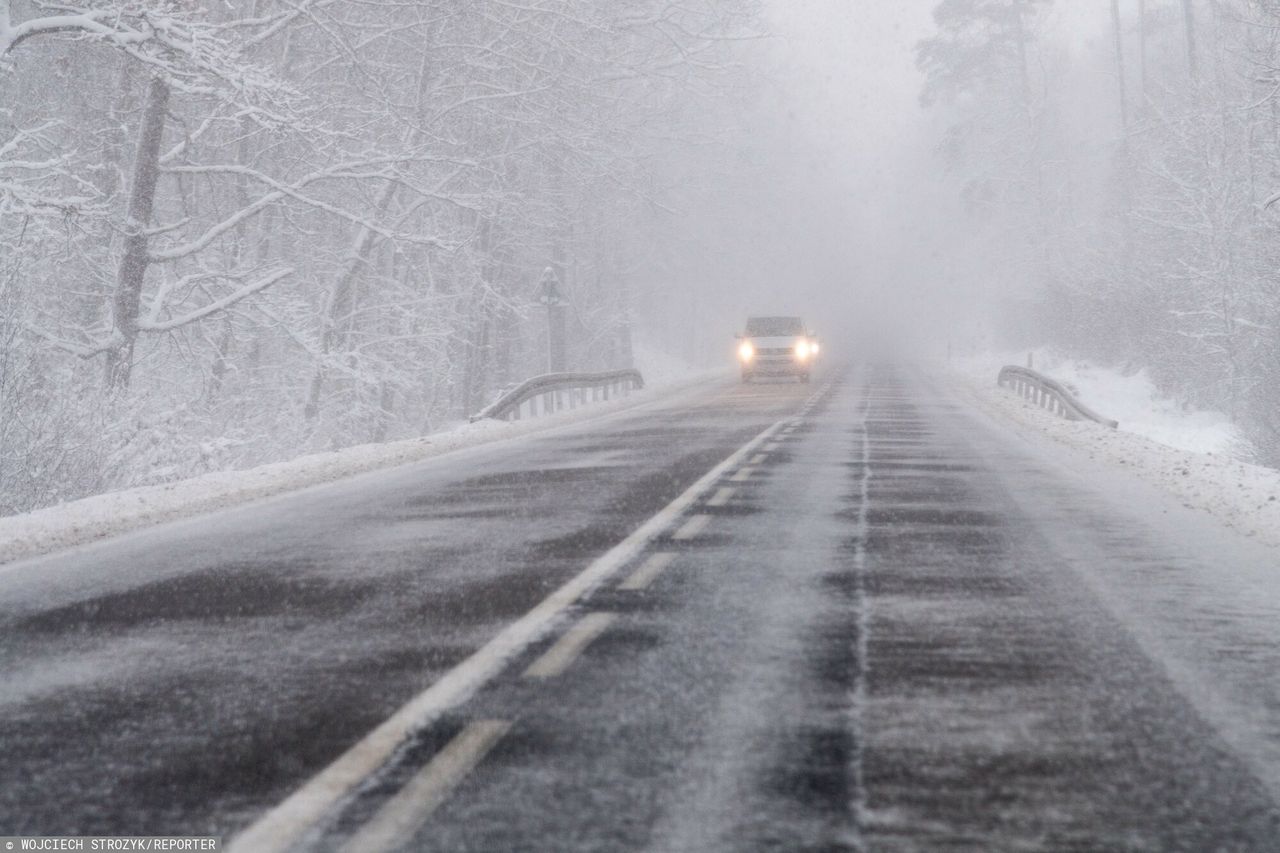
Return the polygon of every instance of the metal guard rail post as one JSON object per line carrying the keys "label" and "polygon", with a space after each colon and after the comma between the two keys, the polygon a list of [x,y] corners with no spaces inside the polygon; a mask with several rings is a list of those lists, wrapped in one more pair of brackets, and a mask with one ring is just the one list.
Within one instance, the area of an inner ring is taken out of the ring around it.
{"label": "metal guard rail post", "polygon": [[1005,366],[1000,370],[997,382],[999,386],[1012,388],[1015,392],[1044,408],[1071,420],[1089,420],[1113,428],[1118,428],[1118,421],[1102,417],[1077,399],[1060,383],[1031,369],[1018,366]]}
{"label": "metal guard rail post", "polygon": [[569,409],[587,403],[585,392],[591,390],[591,400],[609,400],[611,391],[624,393],[644,387],[644,379],[635,368],[593,373],[561,373],[547,374],[531,378],[501,395],[498,399],[470,418],[471,423],[488,418],[506,420],[518,420],[521,416],[521,407],[529,401],[530,417],[537,416],[538,397],[543,397],[542,414],[563,410],[566,391]]}

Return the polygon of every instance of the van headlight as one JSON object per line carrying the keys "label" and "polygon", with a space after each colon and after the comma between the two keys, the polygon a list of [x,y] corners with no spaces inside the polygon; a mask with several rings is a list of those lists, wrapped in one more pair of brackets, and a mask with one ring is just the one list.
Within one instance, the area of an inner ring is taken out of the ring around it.
{"label": "van headlight", "polygon": [[754,356],[755,352],[753,345],[748,341],[743,341],[738,348],[738,354],[741,360],[744,362],[750,361]]}
{"label": "van headlight", "polygon": [[811,355],[811,347],[809,342],[801,340],[797,343],[794,350],[797,358],[802,361],[806,360]]}

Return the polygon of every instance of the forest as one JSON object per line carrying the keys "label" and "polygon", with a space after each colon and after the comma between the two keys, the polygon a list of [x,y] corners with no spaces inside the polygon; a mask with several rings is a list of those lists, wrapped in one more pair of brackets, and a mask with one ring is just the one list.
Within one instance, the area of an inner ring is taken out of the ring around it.
{"label": "forest", "polygon": [[1280,5],[1270,0],[1101,0],[1088,4],[1027,0],[943,0],[934,10],[935,32],[918,44],[918,64],[925,77],[921,101],[941,119],[936,143],[963,196],[963,231],[969,234],[989,286],[1000,295],[1003,339],[1030,345],[1048,342],[1074,353],[1127,369],[1147,369],[1163,391],[1189,407],[1224,411],[1240,424],[1261,462],[1280,465],[1280,141]]}
{"label": "forest", "polygon": [[667,164],[715,143],[718,111],[744,86],[734,47],[754,37],[754,4],[737,0],[637,0],[633,2],[466,0],[237,0],[207,5],[179,0],[2,1],[0,21],[0,516],[116,488],[259,464],[308,452],[422,434],[480,409],[499,389],[544,370],[546,325],[538,283],[553,275],[569,302],[569,367],[595,370],[629,364],[635,280],[660,268],[673,195],[690,188]]}

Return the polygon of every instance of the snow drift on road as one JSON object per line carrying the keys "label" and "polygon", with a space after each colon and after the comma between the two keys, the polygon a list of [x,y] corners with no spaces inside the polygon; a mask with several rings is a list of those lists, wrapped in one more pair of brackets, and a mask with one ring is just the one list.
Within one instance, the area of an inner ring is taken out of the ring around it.
{"label": "snow drift on road", "polygon": [[157,524],[210,512],[368,472],[419,461],[452,451],[545,430],[635,406],[723,375],[718,373],[685,374],[680,380],[669,376],[629,396],[551,415],[512,423],[489,420],[457,425],[421,438],[352,447],[243,470],[217,472],[175,482],[107,493],[0,519],[0,564],[36,556]]}
{"label": "snow drift on road", "polygon": [[996,385],[998,368],[1005,363],[1025,363],[1025,353],[1022,362],[1002,360],[997,356],[971,359],[954,365],[951,374],[967,398],[990,415],[1040,433],[1138,477],[1177,497],[1185,506],[1207,512],[1240,534],[1280,548],[1280,470],[1247,463],[1233,455],[1248,448],[1224,416],[1210,413],[1187,412],[1153,395],[1145,376],[1123,377],[1086,364],[1061,362],[1055,366],[1038,360],[1038,369],[1056,379],[1076,385],[1081,400],[1104,416],[1119,419],[1122,428],[1114,430],[1089,422],[1067,421]]}

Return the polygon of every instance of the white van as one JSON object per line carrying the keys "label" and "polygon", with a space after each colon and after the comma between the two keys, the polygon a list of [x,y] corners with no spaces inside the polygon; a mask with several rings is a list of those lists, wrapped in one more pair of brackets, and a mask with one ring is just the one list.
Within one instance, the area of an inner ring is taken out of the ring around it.
{"label": "white van", "polygon": [[758,316],[748,318],[745,333],[737,335],[739,339],[738,354],[742,372],[742,382],[748,382],[758,376],[797,376],[801,382],[809,382],[813,363],[819,353],[819,345],[812,331],[806,330],[801,318],[792,316]]}

